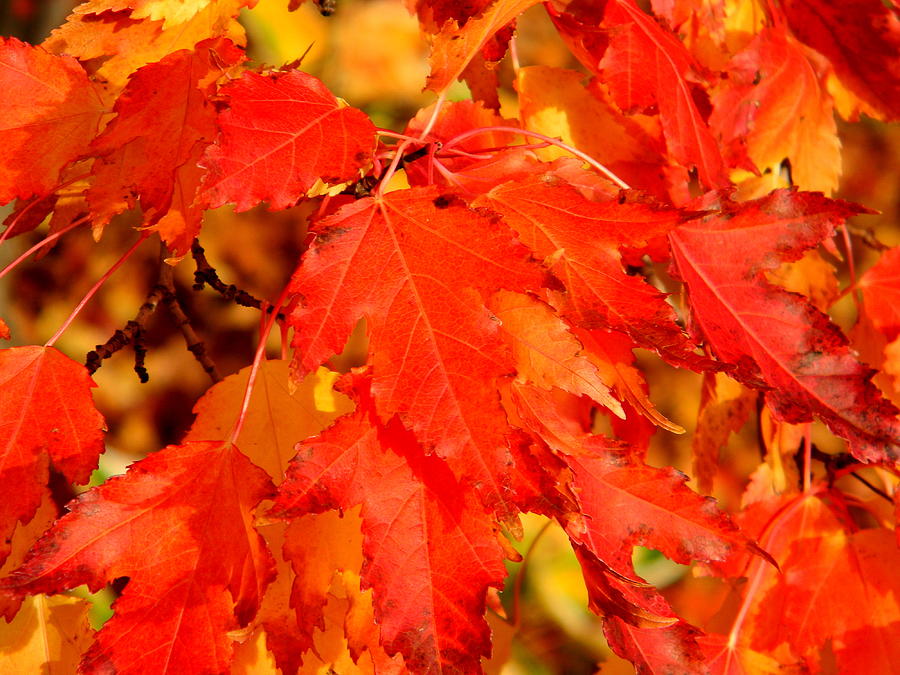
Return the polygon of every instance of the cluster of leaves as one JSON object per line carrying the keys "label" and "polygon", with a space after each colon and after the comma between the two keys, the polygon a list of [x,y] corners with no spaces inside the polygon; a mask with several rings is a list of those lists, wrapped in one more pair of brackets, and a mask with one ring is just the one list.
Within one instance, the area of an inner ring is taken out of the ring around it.
{"label": "cluster of leaves", "polygon": [[[410,1],[432,47],[427,88],[439,97],[400,133],[380,129],[297,65],[272,70],[247,67],[239,11],[255,0],[88,0],[38,47],[9,38],[0,42],[0,204],[18,200],[2,239],[50,227],[40,247],[88,225],[97,240],[125,211],[140,211],[139,242],[158,235],[173,266],[193,249],[207,209],[314,204],[310,243],[269,318],[253,365],[212,386],[198,403],[188,435],[65,505],[69,512],[54,521],[52,481],[85,484],[104,450],[104,420],[93,404],[89,371],[51,345],[0,350],[1,613],[21,631],[36,620],[59,624],[59,640],[80,655],[80,673],[227,673],[238,645],[268,650],[283,673],[327,665],[340,672],[478,673],[492,646],[485,610],[497,605],[523,512],[538,513],[565,528],[611,648],[643,672],[778,672],[832,663],[847,672],[886,672],[898,655],[900,553],[890,522],[834,482],[866,465],[890,492],[897,483],[900,442],[896,382],[900,308],[896,248],[859,280],[861,324],[882,347],[875,363],[863,364],[827,311],[837,297],[833,268],[816,249],[840,259],[831,237],[864,208],[828,197],[838,186],[841,158],[834,116],[900,119],[900,27],[896,10],[879,0],[755,2],[653,0],[645,11],[632,0],[546,2],[546,12],[586,73],[541,66],[517,67],[518,119],[499,115],[497,67],[514,41],[515,19],[538,0]],[[719,449],[754,415],[764,459],[744,491],[743,508],[729,515],[672,469],[647,463],[653,435],[684,432],[652,404],[635,348],[704,375],[693,471],[703,494],[711,492]],[[738,609],[728,627],[691,625],[632,566],[636,544],[734,583]],[[93,591],[119,580],[114,617],[92,636],[68,598],[47,597],[86,583]],[[367,364],[339,376],[323,368],[364,318],[368,336]],[[293,360],[264,360],[265,336],[277,321],[291,337]],[[846,452],[827,455],[811,445],[809,428],[815,418],[845,443]],[[473,100],[447,102],[447,89],[462,78]],[[337,653],[320,636],[335,629]],[[812,479],[814,457],[829,474]]]}

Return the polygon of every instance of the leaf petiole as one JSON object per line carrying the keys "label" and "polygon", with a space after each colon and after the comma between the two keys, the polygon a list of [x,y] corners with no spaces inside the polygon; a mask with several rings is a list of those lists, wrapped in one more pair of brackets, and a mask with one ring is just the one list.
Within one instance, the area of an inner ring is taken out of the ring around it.
{"label": "leaf petiole", "polygon": [[49,235],[26,251],[0,271],[0,280],[18,265],[26,259],[33,253],[48,245],[66,233],[90,220],[89,215],[78,219],[59,231]]}
{"label": "leaf petiole", "polygon": [[228,443],[235,445],[244,424],[252,395],[260,364],[265,354],[267,338],[279,316],[279,310],[284,304],[290,293],[290,281],[284,288],[276,301],[263,326],[247,383],[239,414],[234,426],[229,436]]}
{"label": "leaf petiole", "polygon": [[586,162],[604,175],[623,189],[631,189],[630,186],[596,159],[559,139],[550,137],[530,130],[507,126],[492,126],[469,130],[462,133],[444,143],[443,148],[447,149],[462,142],[467,139],[480,134],[494,132],[502,132],[516,134],[537,139],[564,150]]}
{"label": "leaf petiole", "polygon": [[52,337],[45,343],[45,347],[49,347],[53,345],[74,320],[83,308],[96,293],[100,288],[112,275],[136,250],[139,246],[144,241],[150,236],[150,232],[144,232],[134,243],[97,281],[86,294]]}

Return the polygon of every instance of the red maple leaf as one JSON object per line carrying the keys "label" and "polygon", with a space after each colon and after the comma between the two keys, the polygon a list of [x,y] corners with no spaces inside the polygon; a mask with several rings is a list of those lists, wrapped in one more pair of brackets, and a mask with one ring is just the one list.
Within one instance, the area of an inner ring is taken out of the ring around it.
{"label": "red maple leaf", "polygon": [[[95,217],[94,226],[103,225],[114,215],[140,202],[146,225],[156,226],[175,255],[184,255],[200,228],[202,209],[194,205],[196,189],[201,173],[195,162],[216,136],[216,115],[210,99],[225,68],[241,61],[244,53],[227,40],[209,40],[197,45],[195,50],[178,50],[160,61],[143,67],[134,73],[114,106],[117,116],[94,141],[91,150],[99,156],[93,167],[94,182],[86,195]],[[145,161],[149,153],[155,158],[154,162]],[[180,227],[171,222],[178,219]]]}
{"label": "red maple leaf", "polygon": [[[492,380],[515,372],[514,364],[499,335],[499,325],[485,305],[490,293],[503,288],[538,289],[543,275],[537,265],[528,260],[528,252],[495,215],[470,209],[457,197],[431,188],[419,188],[356,201],[316,225],[317,237],[295,274],[289,289],[300,297],[300,304],[290,317],[298,361],[306,372],[341,350],[355,323],[364,316],[368,321],[375,406],[385,421],[396,413],[427,450],[447,459],[456,474],[476,482],[488,503],[512,514],[516,509],[507,504],[510,460],[506,419]],[[372,260],[381,261],[376,268],[366,263]]]}
{"label": "red maple leaf", "polygon": [[859,284],[864,300],[864,310],[877,329],[883,333],[889,341],[894,341],[900,334],[900,247],[896,247],[883,253],[878,262],[860,278]]}
{"label": "red maple leaf", "polygon": [[798,656],[809,658],[825,647],[829,640],[840,672],[883,672],[892,668],[900,654],[900,625],[896,620],[896,599],[900,593],[896,572],[899,557],[895,536],[884,528],[848,534],[843,533],[795,541],[790,547],[784,563],[784,572],[761,603],[754,648],[769,651],[781,643],[787,642]]}
{"label": "red maple leaf", "polygon": [[578,541],[588,546],[598,557],[621,573],[626,575],[631,568],[631,550],[633,545],[642,545],[659,551],[676,562],[686,564],[696,561],[712,562],[725,561],[747,550],[758,550],[716,504],[712,498],[701,496],[686,486],[687,477],[670,467],[662,469],[644,465],[627,450],[606,447],[600,450],[597,443],[583,445],[584,450],[593,450],[596,455],[566,456],[565,461],[573,472],[573,484],[578,493],[581,509],[586,517],[583,534],[574,525],[569,532]]}
{"label": "red maple leaf", "polygon": [[632,625],[617,617],[612,617],[604,621],[604,634],[609,644],[618,655],[632,662],[639,673],[692,673],[707,672],[708,666],[697,642],[700,634],[695,628],[683,622],[659,628],[643,628]]}
{"label": "red maple leaf", "polygon": [[649,241],[666,233],[688,216],[676,210],[653,207],[639,202],[621,203],[617,200],[595,202],[587,199],[576,189],[548,174],[525,177],[498,186],[474,203],[487,205],[501,213],[523,242],[533,250],[536,257],[547,261],[549,268],[564,285],[564,290],[548,292],[550,301],[570,323],[583,328],[604,328],[625,332],[636,342],[679,364],[695,365],[701,360],[693,352],[693,346],[675,321],[675,314],[665,301],[665,296],[640,278],[625,273],[620,247],[643,247]]}
{"label": "red maple leaf", "polygon": [[490,586],[499,587],[505,575],[503,557],[488,515],[471,490],[465,490],[439,457],[424,455],[414,437],[394,421],[383,427],[370,402],[363,401],[355,414],[344,418],[318,438],[302,442],[276,498],[276,514],[293,515],[362,506],[364,564],[362,572],[363,587],[374,589],[375,620],[381,625],[382,643],[389,654],[400,652],[412,673],[480,672],[480,657],[490,653],[490,633],[484,618],[486,592]]}
{"label": "red maple leaf", "polygon": [[853,453],[865,460],[893,460],[900,451],[900,423],[897,409],[883,398],[870,379],[872,372],[854,358],[840,329],[804,298],[767,283],[763,275],[783,262],[795,260],[830,234],[835,226],[860,209],[851,204],[825,199],[821,194],[779,190],[760,200],[725,207],[723,212],[681,226],[669,234],[677,273],[685,281],[695,322],[718,358],[734,366],[733,376],[749,386],[763,388],[778,414],[791,423],[810,421],[814,414],[848,442]]}
{"label": "red maple leaf", "polygon": [[31,520],[40,503],[48,482],[50,466],[73,483],[86,483],[104,448],[104,420],[94,406],[90,389],[95,386],[83,365],[76,363],[54,348],[30,346],[0,350],[0,490],[5,496],[0,502],[0,533],[5,544],[0,544],[0,562],[7,557],[10,536],[17,523]]}
{"label": "red maple leaf", "polygon": [[819,0],[790,0],[780,5],[790,27],[797,37],[827,57],[841,80],[852,91],[887,120],[900,120],[900,19],[896,5],[883,3],[876,0],[852,0],[836,3]]}
{"label": "red maple leaf", "polygon": [[[669,153],[672,159],[688,168],[696,167],[700,179],[707,187],[723,187],[729,182],[718,146],[707,124],[705,112],[698,106],[698,102],[709,104],[703,85],[702,69],[681,41],[638,7],[634,0],[607,0],[598,6],[584,5],[574,2],[554,18],[564,37],[568,37],[575,54],[590,71],[598,74],[609,87],[614,99],[621,109],[627,112],[655,110],[659,113]],[[592,27],[599,21],[606,40],[595,39],[590,34],[598,32]]]}
{"label": "red maple leaf", "polygon": [[[117,578],[128,577],[128,584],[115,605],[115,616],[107,622],[81,663],[82,672],[152,673],[223,672],[229,667],[233,644],[227,633],[248,624],[254,616],[273,573],[271,556],[252,524],[253,508],[274,489],[267,476],[231,445],[215,442],[193,442],[180,446],[169,446],[131,466],[127,473],[85,493],[70,506],[71,512],[58,521],[38,542],[23,565],[2,583],[4,588],[22,593],[58,593],[86,583],[94,592]],[[135,546],[137,540],[153,545]]]}
{"label": "red maple leaf", "polygon": [[467,65],[471,62],[502,28],[531,6],[537,4],[538,0],[495,0],[476,18],[469,18],[461,28],[454,20],[445,21],[440,31],[434,38],[430,60],[431,64],[431,73],[428,78],[426,88],[435,92],[442,93],[461,76]]}
{"label": "red maple leaf", "polygon": [[369,161],[374,145],[374,126],[362,111],[341,104],[320,80],[303,72],[292,70],[263,75],[250,72],[221,90],[229,106],[217,117],[221,135],[215,145],[210,146],[202,162],[209,171],[203,183],[203,197],[208,207],[216,207],[234,201],[238,210],[245,210],[266,200],[271,209],[281,209],[293,205],[307,193],[319,179],[330,185],[353,179],[360,168]]}
{"label": "red maple leaf", "polygon": [[729,65],[729,86],[722,88],[713,99],[714,108],[709,124],[721,138],[732,166],[755,165],[759,171],[777,171],[785,160],[790,161],[792,181],[803,188],[828,193],[837,189],[841,171],[840,142],[837,135],[832,101],[802,44],[781,29],[767,28],[760,32],[749,45],[735,56]]}
{"label": "red maple leaf", "polygon": [[0,89],[7,92],[16,92],[14,96],[5,94],[0,104],[0,116],[3,120],[0,132],[0,204],[4,204],[15,198],[25,198],[35,195],[44,196],[55,188],[64,167],[85,152],[97,131],[104,109],[103,101],[82,67],[73,58],[53,55],[42,48],[29,45],[12,38],[0,38]]}

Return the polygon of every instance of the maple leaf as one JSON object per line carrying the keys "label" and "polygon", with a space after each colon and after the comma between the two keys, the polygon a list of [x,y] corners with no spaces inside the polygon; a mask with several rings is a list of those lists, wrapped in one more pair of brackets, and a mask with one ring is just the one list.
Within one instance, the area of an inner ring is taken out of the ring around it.
{"label": "maple leaf", "polygon": [[883,253],[878,262],[859,279],[858,285],[863,294],[865,315],[871,319],[875,327],[885,335],[889,341],[894,341],[900,334],[900,247],[895,247]]}
{"label": "maple leaf", "polygon": [[691,82],[700,70],[682,43],[670,32],[663,29],[631,0],[611,0],[604,15],[604,24],[610,32],[610,45],[598,66],[620,108],[627,111],[657,105],[669,152],[674,160],[689,168],[696,167],[701,181],[709,187],[720,187],[728,184],[720,151],[696,102],[705,100],[703,90]]}
{"label": "maple leaf", "polygon": [[[584,74],[577,71],[541,66],[519,68],[515,85],[518,95],[520,115],[524,127],[551,137],[557,137],[593,157],[634,188],[644,190],[658,198],[667,199],[667,192],[663,179],[667,162],[663,155],[664,143],[657,119],[648,116],[624,115],[605,93],[605,87],[596,79],[584,85]],[[535,151],[544,159],[554,159],[567,154],[561,148],[549,147]]]}
{"label": "maple leaf", "polygon": [[[360,549],[348,535],[355,528],[358,540],[359,524],[347,515],[341,521],[334,514],[308,515],[293,522],[286,533],[284,523],[276,522],[258,528],[270,550],[276,553],[277,577],[268,588],[257,619],[265,628],[267,644],[284,672],[295,672],[300,665],[303,654],[313,646],[313,628],[324,626],[313,618],[325,603],[334,570],[344,568],[358,570],[361,564]],[[323,368],[309,375],[295,387],[291,387],[288,362],[283,360],[266,360],[259,364],[253,389],[236,443],[253,463],[265,470],[276,485],[281,483],[290,460],[296,454],[296,443],[323,430],[342,414],[352,411],[354,404],[346,397],[332,390],[332,385],[337,375]],[[251,368],[247,367],[211,387],[195,405],[196,418],[182,442],[228,439],[240,414]]]}
{"label": "maple leaf", "polygon": [[76,363],[52,347],[27,346],[0,350],[0,488],[6,496],[0,503],[0,530],[6,543],[0,546],[0,560],[5,559],[9,551],[9,537],[18,522],[29,522],[37,509],[49,478],[50,466],[72,483],[86,483],[104,449],[103,436],[104,420],[93,404],[91,388],[95,386],[83,365]]}
{"label": "maple leaf", "polygon": [[[255,377],[254,386],[241,429],[235,443],[253,463],[265,470],[276,485],[282,481],[289,462],[296,452],[295,445],[300,441],[316,434],[331,425],[336,418],[353,410],[352,402],[345,396],[331,389],[337,375],[322,367],[298,383],[291,383],[288,362],[284,360],[267,360],[260,363]],[[182,442],[190,441],[227,440],[239,416],[251,369],[249,366],[210,387],[196,404],[193,411],[196,418]]]}
{"label": "maple leaf", "polygon": [[793,423],[808,421],[816,414],[835,433],[847,440],[855,456],[865,460],[890,460],[897,456],[900,433],[897,409],[883,398],[870,380],[871,372],[853,357],[843,334],[828,318],[799,296],[770,285],[762,275],[784,261],[794,260],[828,236],[836,225],[860,209],[849,203],[825,199],[820,194],[780,190],[762,199],[740,205],[725,205],[723,212],[678,227],[669,234],[677,273],[687,285],[693,317],[717,357],[735,367],[731,375],[746,385],[765,389],[767,399],[782,418]]}
{"label": "maple leaf", "polygon": [[[200,228],[200,210],[190,208],[195,198],[193,193],[176,196],[176,192],[195,172],[194,189],[199,181],[200,170],[196,166],[197,157],[216,135],[215,112],[208,98],[215,93],[216,81],[226,68],[243,60],[243,52],[226,40],[209,40],[198,44],[194,50],[181,50],[171,53],[159,62],[144,66],[134,73],[114,106],[117,116],[92,143],[92,150],[99,158],[92,169],[96,180],[86,194],[95,217],[94,227],[105,225],[113,215],[133,206],[136,198],[140,201],[145,225],[155,226],[173,210],[180,211],[183,228],[167,227],[161,234],[176,256],[184,255]],[[147,162],[146,157],[152,154],[155,161]]]}
{"label": "maple leaf", "polygon": [[[454,190],[471,194],[481,194],[491,189],[497,183],[534,170],[536,158],[527,150],[507,146],[511,142],[512,134],[486,130],[496,126],[517,127],[518,122],[506,119],[476,101],[456,101],[443,104],[426,138],[431,142],[444,143],[474,129],[486,129],[480,133],[471,136],[453,146],[465,153],[458,156],[440,156],[439,161],[446,171],[436,171],[431,157],[424,157],[406,164],[406,171],[410,186],[447,185]],[[420,111],[410,122],[403,133],[413,137],[420,137],[434,114],[433,106]]]}
{"label": "maple leaf", "polygon": [[643,464],[630,449],[616,448],[599,437],[590,437],[578,450],[585,454],[565,456],[564,461],[573,471],[573,482],[585,520],[583,533],[574,523],[569,529],[570,536],[587,547],[604,562],[620,573],[627,575],[631,570],[631,554],[633,545],[642,545],[659,551],[675,562],[689,564],[695,560],[710,562],[726,561],[746,550],[758,550],[711,498],[701,496],[686,486],[687,477],[670,467],[660,469]]}
{"label": "maple leaf", "polygon": [[581,354],[582,346],[561,319],[556,316],[550,307],[531,297],[506,291],[501,291],[494,295],[489,304],[491,311],[500,319],[502,333],[509,343],[517,364],[518,376],[546,389],[555,386],[576,396],[585,395],[619,415],[624,416],[619,402],[612,397],[597,368],[585,355]]}
{"label": "maple leaf", "polygon": [[416,14],[425,30],[432,33],[438,33],[448,20],[456,21],[460,26],[464,26],[471,18],[479,16],[492,4],[493,0],[468,0],[461,2],[454,0],[414,0],[411,4],[414,8]]}
{"label": "maple leaf", "polygon": [[518,428],[529,431],[545,443],[555,454],[564,453],[577,446],[588,432],[592,405],[590,401],[584,398],[574,396],[557,388],[546,390],[527,383],[514,380],[500,392],[509,396],[504,398],[505,408],[511,424]]}
{"label": "maple leaf", "polygon": [[0,204],[5,204],[15,198],[27,198],[33,195],[44,196],[56,188],[62,168],[85,152],[98,130],[104,110],[103,102],[83,69],[74,59],[52,55],[40,47],[31,46],[14,38],[0,38],[0,88],[16,95],[6,95],[0,103],[0,146],[4,147],[0,161]]}
{"label": "maple leaf", "polygon": [[240,212],[266,200],[272,210],[288,207],[304,197],[318,179],[332,185],[355,178],[359,169],[369,161],[374,144],[375,127],[362,111],[342,105],[319,79],[302,72],[294,70],[263,75],[250,72],[221,90],[229,105],[217,118],[221,134],[215,145],[210,146],[203,161],[209,172],[204,181],[204,198],[208,206],[214,208],[233,201]]}
{"label": "maple leaf", "polygon": [[[8,556],[0,568],[0,578],[6,577],[10,572],[21,565],[32,546],[60,515],[60,509],[54,504],[49,486],[43,488],[39,506],[31,520],[27,523],[18,523],[10,539]],[[15,617],[23,601],[23,597],[7,590],[0,590],[0,613],[9,623]]]}
{"label": "maple leaf", "polygon": [[[658,109],[669,153],[672,159],[688,168],[696,167],[701,182],[709,187],[722,187],[728,184],[725,167],[717,144],[697,101],[706,103],[706,93],[700,85],[702,69],[674,34],[663,28],[637,6],[634,0],[608,0],[599,7],[582,8],[575,2],[565,9],[569,12],[554,17],[563,37],[568,37],[575,54],[590,71],[601,76],[619,107],[626,112]],[[609,40],[582,42],[580,37],[591,32],[590,25],[598,20],[602,11],[602,26]]]}
{"label": "maple leaf", "polygon": [[[641,371],[637,367],[633,351],[634,343],[628,336],[618,332],[597,329],[591,331],[577,330],[576,335],[585,347],[587,355],[598,368],[605,382],[609,382],[622,404],[627,416],[624,421],[611,417],[611,426],[617,437],[628,442],[634,448],[647,448],[650,436],[655,432],[654,426],[681,435],[685,430],[659,412],[649,397],[648,385]],[[651,426],[636,418],[632,411],[641,415]]]}
{"label": "maple leaf", "polygon": [[707,672],[706,663],[696,639],[701,636],[697,629],[683,622],[660,628],[642,628],[631,625],[616,616],[604,620],[604,634],[611,648],[620,656],[627,659],[635,665],[638,673],[694,673]]}
{"label": "maple leaf", "polygon": [[792,179],[800,188],[830,193],[837,189],[841,165],[840,147],[831,100],[801,45],[787,34],[783,28],[765,28],[756,35],[751,43],[734,57],[729,65],[729,78],[731,86],[725,87],[713,99],[714,110],[709,123],[730,150],[733,165],[739,165],[744,152],[759,169],[777,173],[784,158],[790,161]]}
{"label": "maple leaf", "polygon": [[174,673],[192,671],[224,672],[228,667],[233,647],[226,633],[250,622],[272,577],[272,558],[251,522],[253,508],[273,491],[270,480],[234,447],[220,442],[196,442],[167,447],[132,465],[127,473],[81,495],[70,506],[71,512],[58,521],[36,545],[24,563],[1,586],[22,593],[58,593],[84,583],[95,591],[116,578],[129,577],[128,585],[114,606],[115,615],[107,622],[81,663],[82,673],[101,673],[113,668],[119,673]]}
{"label": "maple leaf", "polygon": [[[781,627],[772,623],[786,617],[776,616],[777,612],[760,613],[762,600],[776,604],[782,595],[773,595],[772,590],[790,571],[789,555],[795,547],[805,548],[807,544],[844,534],[849,518],[842,494],[815,485],[809,492],[776,496],[770,494],[752,503],[736,516],[746,533],[755,537],[777,563],[777,568],[760,558],[741,560],[740,556],[717,566],[717,571],[725,575],[747,577],[742,602],[744,608],[732,625],[728,636],[714,635],[700,636],[699,641],[714,672],[727,674],[783,672],[784,666],[794,666],[793,660],[783,651],[759,652],[759,641],[781,631]],[[776,654],[783,667],[772,670],[773,660],[766,654]],[[808,608],[808,596],[800,605]],[[792,631],[798,629],[791,623]]]}
{"label": "maple leaf", "polygon": [[713,634],[709,634],[697,637],[698,643],[703,651],[705,661],[710,671],[719,675],[782,675],[786,670],[785,665],[766,655],[754,650],[743,644],[737,645],[730,644],[728,636]]}
{"label": "maple leaf", "polygon": [[487,513],[470,490],[464,490],[440,458],[425,455],[410,434],[395,422],[381,427],[370,402],[364,402],[354,415],[345,417],[318,438],[303,442],[276,499],[275,514],[288,515],[318,512],[362,504],[364,566],[362,572],[363,586],[374,590],[375,619],[381,626],[381,640],[388,654],[402,653],[408,669],[416,673],[480,672],[479,658],[490,653],[490,634],[484,616],[487,587],[499,587],[505,575],[501,553]]}
{"label": "maple leaf", "polygon": [[625,332],[636,342],[679,364],[696,365],[700,360],[693,352],[693,347],[676,323],[673,311],[665,302],[665,296],[641,279],[626,274],[621,259],[620,246],[638,247],[673,228],[687,216],[676,210],[655,208],[639,202],[622,204],[617,201],[592,202],[584,198],[578,191],[553,177],[532,175],[496,187],[476,201],[475,205],[486,205],[502,214],[509,225],[538,258],[545,259],[552,272],[565,285],[565,292],[549,291],[550,301],[571,324],[587,328],[606,328]]}
{"label": "maple leaf", "polygon": [[598,557],[585,545],[572,543],[587,588],[589,609],[605,618],[617,618],[634,627],[658,629],[676,624],[680,620],[663,596],[653,587],[642,580],[632,571],[627,575],[616,570]]}
{"label": "maple leaf", "polygon": [[514,515],[515,509],[507,503],[509,456],[506,421],[492,379],[513,373],[515,365],[498,334],[499,326],[485,306],[486,296],[502,288],[539,289],[543,275],[497,217],[470,209],[457,197],[431,187],[392,192],[380,198],[357,200],[317,224],[318,237],[303,259],[289,286],[302,300],[288,320],[295,329],[296,360],[306,372],[341,350],[356,321],[363,316],[368,320],[374,396],[379,414],[386,420],[396,413],[428,451],[447,458],[457,475],[475,481],[488,503]]}
{"label": "maple leaf", "polygon": [[850,535],[842,533],[796,541],[792,544],[784,564],[784,573],[761,603],[755,647],[768,650],[783,642],[789,643],[798,655],[818,661],[818,653],[829,639],[840,672],[883,672],[892,668],[900,654],[898,650],[900,631],[898,596],[900,592],[895,571],[898,563],[898,550],[894,534],[883,529],[861,531]]}
{"label": "maple leaf", "polygon": [[380,675],[401,675],[411,672],[404,665],[402,656],[388,657],[379,643],[379,627],[375,621],[371,591],[361,591],[359,576],[352,572],[343,572],[334,581],[327,595],[327,603],[324,609],[323,628],[316,630],[315,647],[305,660],[300,675],[314,675],[329,671],[350,675],[367,675],[373,673]]}
{"label": "maple leaf", "polygon": [[791,30],[801,40],[828,58],[842,82],[866,103],[869,108],[887,120],[894,121],[900,118],[900,20],[896,6],[882,3],[875,0],[850,0],[846,2],[834,3],[821,0],[790,0],[781,5]]}
{"label": "maple leaf", "polygon": [[0,653],[0,673],[51,673],[74,672],[80,658],[91,642],[92,634],[88,621],[88,611],[90,604],[86,600],[70,597],[49,597],[42,594],[25,599],[21,611],[8,623],[0,622],[0,644],[4,645]]}
{"label": "maple leaf", "polygon": [[263,536],[275,562],[275,577],[267,587],[255,621],[256,627],[250,639],[235,648],[235,655],[231,670],[234,674],[258,672],[250,667],[240,668],[246,660],[255,665],[262,659],[269,661],[273,675],[278,667],[283,672],[296,672],[300,666],[303,649],[298,638],[298,623],[296,614],[289,606],[290,593],[294,579],[293,572],[281,553],[284,542],[286,523],[278,521],[266,522],[257,519],[257,531]]}
{"label": "maple leaf", "polygon": [[[170,29],[180,24],[187,22],[209,6],[215,0],[90,0],[78,6],[73,10],[73,14],[88,15],[98,15],[110,11],[131,10],[131,19],[149,19],[153,21],[163,21],[163,29]],[[256,4],[257,0],[242,0],[238,6],[251,7]]]}
{"label": "maple leaf", "polygon": [[469,18],[462,27],[449,17],[442,26],[440,32],[434,37],[430,59],[431,71],[425,88],[440,94],[461,77],[466,67],[496,33],[528,8],[536,4],[540,0],[496,0],[476,18]]}
{"label": "maple leaf", "polygon": [[698,660],[699,651],[693,637],[699,632],[682,622],[659,592],[635,575],[632,563],[632,546],[642,545],[655,549],[677,562],[688,564],[695,560],[719,563],[742,559],[745,551],[763,554],[709,498],[704,498],[685,487],[687,477],[670,468],[659,469],[645,465],[634,450],[622,444],[617,445],[597,436],[582,436],[578,442],[563,459],[572,471],[572,488],[578,499],[581,518],[569,521],[566,527],[582,567],[592,609],[606,617],[605,628],[613,633],[611,644],[617,652],[637,664],[649,661],[660,667],[665,663],[678,663],[683,667]]}
{"label": "maple leaf", "polygon": [[293,576],[290,592],[290,606],[295,623],[292,627],[293,641],[297,652],[288,656],[289,662],[298,662],[305,652],[314,647],[314,629],[326,630],[323,610],[328,600],[328,593],[336,573],[343,571],[359,572],[363,564],[361,528],[362,524],[355,509],[350,509],[345,512],[326,511],[322,513],[309,513],[292,520],[285,531],[283,551],[285,560],[290,563]]}
{"label": "maple leaf", "polygon": [[91,2],[78,6],[83,12],[74,11],[62,26],[54,30],[42,44],[43,48],[55,54],[64,54],[77,58],[94,77],[109,82],[115,93],[125,87],[129,76],[144,65],[162,60],[167,55],[181,49],[193,50],[196,44],[205,40],[222,37],[238,45],[246,44],[245,33],[237,18],[241,6],[245,5],[245,0],[218,0],[210,3],[174,30],[164,31],[162,21],[134,18],[129,11],[105,11],[101,14],[91,13]]}
{"label": "maple leaf", "polygon": [[747,421],[756,404],[756,395],[733,381],[724,374],[708,372],[704,374],[696,431],[692,439],[693,475],[697,478],[699,490],[706,494],[711,494],[719,457],[719,450],[725,446],[730,434],[738,432]]}

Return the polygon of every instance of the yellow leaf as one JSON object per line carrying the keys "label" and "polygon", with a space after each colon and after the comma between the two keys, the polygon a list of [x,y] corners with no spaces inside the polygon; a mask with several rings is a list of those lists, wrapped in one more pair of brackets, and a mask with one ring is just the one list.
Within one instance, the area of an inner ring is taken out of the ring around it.
{"label": "yellow leaf", "polygon": [[[654,157],[653,148],[656,144],[647,128],[637,123],[635,119],[643,120],[646,126],[652,129],[652,123],[644,115],[633,115],[628,119],[609,101],[604,99],[601,92],[593,93],[584,83],[584,74],[575,71],[543,66],[531,66],[518,70],[516,86],[519,95],[520,117],[524,127],[551,137],[558,137],[607,165],[619,162],[652,162]],[[537,151],[545,161],[549,161],[569,154],[555,146]]]}
{"label": "yellow leaf", "polygon": [[[295,453],[295,444],[327,428],[336,418],[352,410],[354,405],[347,397],[333,392],[332,387],[337,375],[323,368],[308,376],[292,392],[287,360],[268,360],[260,364],[244,424],[235,445],[256,464],[268,472],[276,484],[281,482],[288,463]],[[250,369],[247,367],[210,388],[195,406],[194,412],[197,416],[184,441],[207,440],[225,440],[229,437],[240,412]]]}
{"label": "yellow leaf", "polygon": [[[71,55],[83,62],[91,62],[88,73],[108,81],[113,91],[122,90],[132,72],[147,64],[158,61],[170,53],[182,49],[193,49],[197,43],[209,38],[225,37],[240,45],[247,43],[243,28],[236,19],[243,0],[218,0],[209,4],[172,30],[165,30],[163,22],[137,18],[121,12],[107,12],[93,17],[92,3],[81,4],[68,18],[65,24],[54,30],[41,45],[51,53]],[[85,14],[92,15],[90,21],[85,20]]]}
{"label": "yellow leaf", "polygon": [[87,613],[90,605],[86,601],[66,596],[54,596],[36,595],[27,598],[11,623],[0,622],[0,673],[21,674],[67,675],[74,673],[82,654],[92,642],[93,633],[88,624]]}
{"label": "yellow leaf", "polygon": [[[166,29],[190,20],[211,4],[214,0],[92,0],[76,7],[74,12],[78,14],[99,14],[106,11],[121,11],[131,9],[131,16],[135,19],[149,19],[155,21],[162,20]],[[253,0],[244,0],[250,2]]]}

